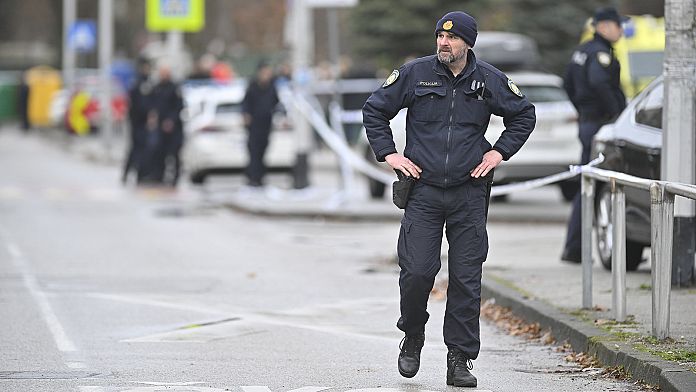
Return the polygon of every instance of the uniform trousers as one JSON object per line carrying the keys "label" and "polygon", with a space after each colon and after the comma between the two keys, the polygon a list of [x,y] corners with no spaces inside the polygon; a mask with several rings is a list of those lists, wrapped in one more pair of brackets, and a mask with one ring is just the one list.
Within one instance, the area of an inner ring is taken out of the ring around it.
{"label": "uniform trousers", "polygon": [[266,173],[266,167],[264,163],[264,157],[269,143],[271,128],[271,118],[254,119],[249,127],[248,139],[247,144],[249,159],[246,170],[246,174],[250,185],[262,185],[263,179]]}
{"label": "uniform trousers", "polygon": [[440,254],[444,226],[449,246],[448,255],[448,265],[449,281],[443,331],[445,344],[451,349],[457,349],[463,352],[471,359],[477,358],[480,347],[480,331],[479,320],[482,264],[487,257],[488,243],[486,226],[488,203],[493,176],[491,171],[487,177],[472,179],[459,186],[442,188],[418,182],[415,186],[407,204],[401,226],[397,249],[400,268],[400,305],[401,315],[396,326],[408,335],[423,333],[428,319],[427,302],[437,274],[441,266]]}

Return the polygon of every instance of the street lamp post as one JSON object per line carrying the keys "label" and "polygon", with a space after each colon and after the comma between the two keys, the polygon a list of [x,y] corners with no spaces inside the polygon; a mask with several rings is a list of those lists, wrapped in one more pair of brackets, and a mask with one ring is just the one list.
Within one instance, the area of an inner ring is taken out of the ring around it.
{"label": "street lamp post", "polygon": [[75,80],[75,47],[69,41],[69,33],[71,28],[75,22],[77,13],[77,9],[76,0],[63,0],[63,29],[62,60],[63,80],[64,86],[70,90],[72,87]]}

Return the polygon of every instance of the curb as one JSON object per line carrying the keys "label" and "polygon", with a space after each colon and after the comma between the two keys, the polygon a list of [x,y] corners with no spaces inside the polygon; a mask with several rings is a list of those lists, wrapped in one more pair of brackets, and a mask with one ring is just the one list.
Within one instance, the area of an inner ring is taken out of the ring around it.
{"label": "curb", "polygon": [[[320,202],[296,205],[288,207],[288,202],[283,203],[278,201],[271,203],[254,200],[242,200],[234,198],[225,202],[224,206],[238,212],[261,216],[290,219],[294,218],[323,219],[341,221],[401,221],[404,212],[392,206],[386,207],[380,207],[368,204],[354,204],[350,206],[332,209],[328,208],[322,208]],[[523,214],[506,211],[489,211],[488,222],[519,223],[533,223],[537,224],[558,223],[566,223],[568,214],[547,215],[539,214]]]}
{"label": "curb", "polygon": [[235,211],[248,214],[283,219],[322,219],[338,221],[363,221],[368,222],[389,220],[398,222],[402,218],[402,213],[398,211],[392,212],[387,211],[379,212],[364,212],[356,210],[339,210],[323,209],[315,207],[298,207],[291,210],[285,206],[281,205],[277,207],[269,206],[257,206],[243,203],[229,202],[224,203],[225,207],[229,208]]}
{"label": "curb", "polygon": [[630,374],[632,381],[642,381],[652,385],[657,385],[665,392],[696,392],[696,374],[680,367],[672,362],[664,360],[654,355],[636,350],[627,343],[616,341],[615,337],[540,300],[529,298],[517,291],[484,277],[482,281],[481,296],[485,299],[494,298],[497,304],[509,308],[518,316],[530,322],[537,322],[544,328],[549,328],[557,341],[567,340],[576,352],[585,352],[595,356],[605,366],[612,367],[621,366]]}

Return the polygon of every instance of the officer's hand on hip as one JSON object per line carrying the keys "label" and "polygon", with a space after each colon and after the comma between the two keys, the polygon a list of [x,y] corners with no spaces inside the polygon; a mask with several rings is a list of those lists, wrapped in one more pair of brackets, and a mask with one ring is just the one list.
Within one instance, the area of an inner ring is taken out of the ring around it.
{"label": "officer's hand on hip", "polygon": [[471,177],[478,178],[482,176],[486,176],[491,170],[498,166],[503,159],[502,155],[498,151],[494,150],[490,150],[483,155],[482,161],[475,169],[471,171]]}
{"label": "officer's hand on hip", "polygon": [[400,171],[406,175],[416,178],[419,178],[422,171],[422,169],[416,165],[409,159],[398,153],[394,153],[385,157],[385,161],[394,169]]}

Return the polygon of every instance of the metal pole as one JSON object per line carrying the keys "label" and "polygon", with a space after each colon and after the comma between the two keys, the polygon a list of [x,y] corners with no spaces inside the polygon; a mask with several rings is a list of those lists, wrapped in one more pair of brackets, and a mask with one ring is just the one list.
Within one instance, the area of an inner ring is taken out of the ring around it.
{"label": "metal pole", "polygon": [[329,55],[332,66],[332,78],[334,82],[334,91],[333,98],[339,105],[343,106],[342,102],[341,91],[338,91],[337,84],[337,80],[341,78],[339,59],[340,55],[339,24],[337,11],[335,8],[327,9],[327,21],[328,37]]}
{"label": "metal pole", "polygon": [[75,64],[76,66],[75,50],[74,46],[69,43],[68,40],[69,31],[75,22],[77,13],[77,9],[76,0],[63,0],[63,45],[62,60],[63,82],[68,91],[71,91],[75,80]]}
{"label": "metal pole", "polygon": [[99,63],[102,94],[100,102],[101,124],[101,129],[106,155],[109,159],[111,156],[111,151],[113,134],[112,109],[111,104],[112,100],[111,81],[111,67],[113,47],[113,7],[112,0],[99,0]]}
{"label": "metal pole", "polygon": [[182,53],[183,51],[183,32],[176,30],[168,30],[166,40],[168,65],[171,69],[174,80],[180,80],[184,78],[183,59]]}
{"label": "metal pole", "polygon": [[652,335],[660,340],[669,336],[671,284],[672,252],[674,213],[674,196],[665,190],[663,185],[655,183],[650,186],[651,202],[651,258],[652,266],[651,270],[652,286]]}
{"label": "metal pole", "polygon": [[[309,66],[312,54],[314,33],[312,27],[312,19],[311,8],[306,4],[306,0],[295,0],[291,3],[293,8],[292,12],[293,18],[292,22],[294,29],[292,36],[293,49],[292,58],[294,77],[294,88],[301,92],[304,90],[309,78]],[[312,131],[309,124],[304,117],[300,115],[294,116],[295,122],[295,131],[297,143],[297,152],[294,173],[294,187],[300,189],[309,186],[308,169],[308,156],[312,143]]]}
{"label": "metal pole", "polygon": [[626,287],[625,283],[626,265],[625,211],[625,194],[622,185],[616,183],[616,180],[612,178],[611,182],[612,198],[613,243],[612,250],[612,303],[615,320],[619,322],[625,321],[626,315]]}
{"label": "metal pole", "polygon": [[581,232],[582,246],[581,250],[583,278],[583,288],[582,307],[588,309],[592,307],[592,235],[594,204],[594,192],[595,184],[592,178],[583,174],[581,177],[582,180],[581,187],[582,234]]}
{"label": "metal pole", "polygon": [[[696,127],[696,43],[694,39],[696,32],[696,2],[684,0],[665,0],[665,17],[666,43],[664,55],[664,99],[661,165],[661,179],[691,184],[696,183],[696,136],[693,131]],[[675,230],[674,253],[672,283],[681,286],[686,286],[694,282],[694,255],[696,251],[696,212],[694,201],[681,198],[675,203]]]}

